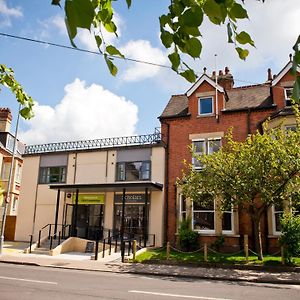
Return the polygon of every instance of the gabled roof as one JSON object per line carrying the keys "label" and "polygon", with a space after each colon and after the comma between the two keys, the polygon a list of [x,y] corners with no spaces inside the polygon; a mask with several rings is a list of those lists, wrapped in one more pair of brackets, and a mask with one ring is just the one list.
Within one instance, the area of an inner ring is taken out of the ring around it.
{"label": "gabled roof", "polygon": [[203,74],[194,84],[186,93],[187,97],[189,97],[201,84],[205,81],[215,88],[216,86],[218,91],[224,93],[224,88],[218,84],[216,85],[216,84],[210,77],[205,74]]}
{"label": "gabled roof", "polygon": [[272,106],[272,100],[270,92],[270,86],[263,84],[259,85],[240,87],[236,88],[226,91],[228,96],[228,100],[225,105],[225,110],[233,110],[251,108],[257,108],[268,107]]}
{"label": "gabled roof", "polygon": [[182,94],[180,95],[172,95],[170,99],[163,112],[159,118],[165,118],[185,116],[188,114],[188,98],[186,95]]}
{"label": "gabled roof", "polygon": [[[272,82],[272,86],[273,86],[277,85],[280,80],[285,76],[283,75],[286,75],[292,67],[293,64],[291,60],[290,62],[288,62],[284,68],[280,71],[276,77]],[[300,73],[300,69],[298,66],[297,68],[297,72]]]}

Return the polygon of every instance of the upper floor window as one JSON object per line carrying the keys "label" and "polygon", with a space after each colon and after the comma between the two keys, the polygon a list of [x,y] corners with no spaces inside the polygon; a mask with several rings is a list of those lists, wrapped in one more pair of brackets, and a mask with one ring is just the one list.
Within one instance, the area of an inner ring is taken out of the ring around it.
{"label": "upper floor window", "polygon": [[14,180],[18,183],[22,182],[21,181],[21,166],[22,165],[18,164],[16,166],[16,175],[15,173],[16,179]]}
{"label": "upper floor window", "polygon": [[286,130],[295,131],[296,131],[297,127],[297,125],[286,125],[285,128]]}
{"label": "upper floor window", "polygon": [[52,167],[40,167],[40,171],[39,182],[40,184],[57,183],[65,183],[66,181],[66,167],[64,166],[56,166]]}
{"label": "upper floor window", "polygon": [[2,166],[1,177],[2,180],[8,180],[9,178],[10,169],[11,167],[11,163],[9,162],[3,162]]}
{"label": "upper floor window", "polygon": [[291,101],[291,97],[293,92],[293,88],[286,88],[284,89],[285,101],[285,106],[290,106],[292,105]]}
{"label": "upper floor window", "polygon": [[150,161],[141,161],[137,162],[121,162],[117,163],[117,175],[116,177],[118,181],[131,181],[146,180],[150,180],[151,174],[151,165]]}
{"label": "upper floor window", "polygon": [[[213,138],[211,139],[194,140],[193,142],[194,152],[196,155],[211,154],[215,152],[219,151],[219,150],[221,146],[221,138]],[[194,157],[193,160],[193,165],[195,169],[202,169],[203,167],[200,161]]]}
{"label": "upper floor window", "polygon": [[210,115],[214,113],[213,102],[213,98],[211,97],[206,97],[204,98],[199,98],[198,111],[198,115]]}

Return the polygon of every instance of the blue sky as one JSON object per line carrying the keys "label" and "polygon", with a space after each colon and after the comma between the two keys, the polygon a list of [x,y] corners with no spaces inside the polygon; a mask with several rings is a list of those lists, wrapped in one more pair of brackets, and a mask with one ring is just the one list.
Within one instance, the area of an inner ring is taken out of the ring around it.
{"label": "blue sky", "polygon": [[[0,62],[14,69],[16,77],[26,90],[38,103],[35,107],[36,117],[31,121],[21,121],[21,137],[27,144],[72,140],[150,133],[160,124],[157,119],[172,94],[184,93],[191,85],[170,70],[139,64],[117,61],[119,72],[116,78],[110,75],[100,56],[26,42],[0,36]],[[234,76],[236,86],[264,82],[267,76],[267,68],[271,67],[274,74],[278,73],[288,60],[288,55],[300,31],[300,9],[296,0],[273,0],[263,4],[247,0],[250,20],[241,22],[240,28],[250,32],[256,44],[246,62],[239,61],[232,45],[227,45],[225,28],[216,28],[206,22],[202,29],[204,49],[201,60],[196,61],[188,60],[200,74],[205,66],[211,74],[215,65],[214,54],[217,54],[217,70],[228,66]],[[119,47],[127,57],[168,65],[167,52],[162,46],[159,39],[159,31],[158,16],[166,11],[169,0],[133,0],[131,10],[127,9],[125,1],[121,0],[115,2],[116,15],[115,20],[119,28],[119,40],[110,35],[105,38]],[[0,32],[69,45],[63,21],[63,10],[50,5],[51,0],[0,0]],[[0,95],[0,107],[10,107],[16,117],[17,104],[10,92],[3,89]],[[95,46],[87,30],[80,32],[76,42],[78,47],[93,50]]]}

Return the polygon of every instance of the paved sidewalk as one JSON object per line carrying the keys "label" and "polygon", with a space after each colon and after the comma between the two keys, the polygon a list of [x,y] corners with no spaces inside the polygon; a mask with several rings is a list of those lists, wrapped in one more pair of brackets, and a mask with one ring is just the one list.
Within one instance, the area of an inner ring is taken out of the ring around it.
{"label": "paved sidewalk", "polygon": [[57,256],[50,256],[34,254],[27,254],[21,253],[18,249],[4,252],[0,258],[0,262],[7,263],[35,265],[37,266],[61,268],[94,271],[121,273],[131,273],[147,275],[166,276],[175,276],[188,278],[216,280],[242,281],[267,283],[300,285],[300,270],[283,272],[280,268],[275,268],[271,271],[264,271],[259,269],[255,270],[216,268],[210,268],[194,266],[165,265],[161,264],[141,264],[121,263],[119,257],[115,255],[109,258],[114,261],[107,262],[108,258],[102,261],[100,260],[96,261],[90,259],[90,254],[74,253],[70,253]]}

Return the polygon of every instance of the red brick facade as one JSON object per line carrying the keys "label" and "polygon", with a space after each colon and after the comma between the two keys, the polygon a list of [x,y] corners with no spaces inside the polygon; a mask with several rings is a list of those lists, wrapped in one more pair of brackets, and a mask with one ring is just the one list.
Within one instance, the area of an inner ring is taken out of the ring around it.
{"label": "red brick facade", "polygon": [[[229,128],[233,127],[233,135],[234,139],[241,141],[245,140],[248,134],[252,133],[261,128],[261,123],[267,118],[273,114],[285,108],[285,100],[284,87],[290,87],[291,83],[295,78],[286,71],[291,62],[278,75],[278,79],[255,86],[233,88],[225,81],[227,89],[223,91],[221,86],[222,82],[219,77],[218,104],[218,118],[215,112],[209,116],[199,116],[198,109],[198,100],[201,95],[212,95],[215,106],[216,96],[213,78],[203,75],[198,81],[186,94],[173,96],[160,117],[163,139],[167,146],[166,201],[166,206],[167,240],[174,244],[176,243],[176,235],[178,224],[178,215],[179,209],[177,196],[176,179],[181,177],[183,166],[183,161],[191,162],[191,155],[188,147],[192,142],[190,135],[203,134],[222,133],[226,134]],[[252,226],[250,218],[241,212],[239,212],[238,223],[239,223],[238,234],[225,236],[224,250],[237,249],[242,245],[244,233],[249,235],[250,246],[252,246]],[[274,248],[274,238],[271,244],[268,241],[267,236],[271,234],[268,230],[267,214],[262,221],[263,243],[265,248]],[[216,235],[204,235],[200,237],[200,243],[206,242],[210,243],[216,240]],[[224,73],[228,75],[228,68]],[[275,81],[276,85],[272,86]],[[186,97],[185,102],[182,100]]]}

